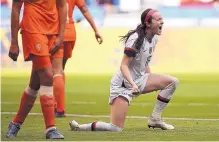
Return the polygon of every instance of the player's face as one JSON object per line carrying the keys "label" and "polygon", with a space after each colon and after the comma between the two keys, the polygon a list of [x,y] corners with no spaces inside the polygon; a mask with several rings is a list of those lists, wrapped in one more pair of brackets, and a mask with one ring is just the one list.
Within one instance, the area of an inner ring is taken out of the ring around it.
{"label": "player's face", "polygon": [[153,33],[154,34],[161,35],[162,31],[162,27],[164,23],[163,20],[163,19],[160,13],[159,12],[155,12],[152,16],[152,20],[151,25],[150,27]]}

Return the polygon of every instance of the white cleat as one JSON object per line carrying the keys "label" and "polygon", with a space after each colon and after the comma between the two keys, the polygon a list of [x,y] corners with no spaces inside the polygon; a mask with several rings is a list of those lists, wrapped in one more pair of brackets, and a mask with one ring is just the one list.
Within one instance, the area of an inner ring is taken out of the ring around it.
{"label": "white cleat", "polygon": [[74,120],[73,120],[69,122],[70,127],[72,131],[75,131],[79,130],[79,124]]}
{"label": "white cleat", "polygon": [[149,117],[148,123],[148,127],[151,128],[152,126],[153,130],[155,128],[161,128],[163,130],[173,130],[174,128],[175,127],[171,125],[166,123],[161,119],[156,119],[152,117]]}

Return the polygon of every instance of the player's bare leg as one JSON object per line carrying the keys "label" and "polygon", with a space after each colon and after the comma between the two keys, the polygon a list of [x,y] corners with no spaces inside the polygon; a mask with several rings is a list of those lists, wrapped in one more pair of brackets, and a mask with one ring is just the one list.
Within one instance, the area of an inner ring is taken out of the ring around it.
{"label": "player's bare leg", "polygon": [[148,127],[156,128],[160,128],[164,130],[170,130],[175,128],[173,126],[166,123],[161,119],[161,115],[163,110],[166,106],[170,100],[179,82],[177,78],[171,76],[165,75],[154,74],[150,74],[147,81],[145,88],[142,93],[142,94],[152,92],[154,91],[161,90],[157,97],[157,101],[153,110],[152,114],[149,119],[148,122]]}
{"label": "player's bare leg", "polygon": [[64,70],[68,59],[65,59],[64,57],[63,62],[63,70]]}
{"label": "player's bare leg", "polygon": [[113,102],[111,106],[111,112],[110,117],[111,123],[108,123],[99,121],[91,123],[86,124],[82,124],[80,125],[74,120],[70,121],[69,124],[72,131],[105,131],[120,132],[123,130],[124,124],[126,118],[126,114],[128,110],[128,102],[124,97],[120,96],[113,101]]}
{"label": "player's bare leg", "polygon": [[53,58],[52,62],[53,72],[53,88],[54,96],[56,101],[55,116],[58,117],[65,117],[65,77],[63,69],[63,58]]}
{"label": "player's bare leg", "polygon": [[111,106],[111,110],[110,117],[111,123],[121,128],[125,127],[124,126],[125,121],[127,112],[128,112],[128,100],[125,98],[121,96],[120,96],[116,98],[113,102]]}

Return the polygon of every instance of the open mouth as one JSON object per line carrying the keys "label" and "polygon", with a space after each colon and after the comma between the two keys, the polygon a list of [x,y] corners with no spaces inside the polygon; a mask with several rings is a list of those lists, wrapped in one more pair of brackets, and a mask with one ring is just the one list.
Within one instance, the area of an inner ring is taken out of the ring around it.
{"label": "open mouth", "polygon": [[160,24],[159,29],[162,30],[162,25],[161,26]]}

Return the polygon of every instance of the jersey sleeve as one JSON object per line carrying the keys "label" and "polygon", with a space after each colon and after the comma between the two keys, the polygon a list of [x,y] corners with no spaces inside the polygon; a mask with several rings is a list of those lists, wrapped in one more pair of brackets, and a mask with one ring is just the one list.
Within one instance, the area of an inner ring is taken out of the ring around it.
{"label": "jersey sleeve", "polygon": [[130,57],[135,57],[137,52],[136,47],[135,49],[134,44],[137,38],[138,38],[138,34],[136,33],[135,33],[131,35],[125,43],[125,45],[124,54],[125,54]]}
{"label": "jersey sleeve", "polygon": [[76,0],[76,6],[79,8],[86,5],[85,0]]}

